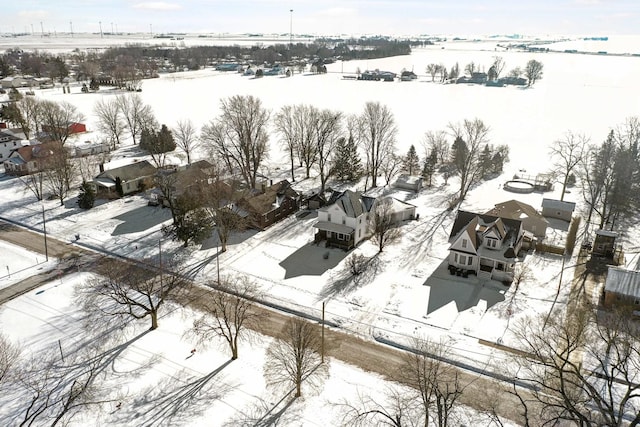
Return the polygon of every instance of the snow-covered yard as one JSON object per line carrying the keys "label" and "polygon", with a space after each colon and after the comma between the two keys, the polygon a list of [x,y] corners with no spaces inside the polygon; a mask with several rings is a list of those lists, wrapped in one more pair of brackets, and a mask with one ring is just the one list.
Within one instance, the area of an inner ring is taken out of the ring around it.
{"label": "snow-covered yard", "polygon": [[[516,346],[511,330],[519,321],[565,304],[573,275],[573,260],[568,261],[560,283],[562,259],[555,255],[529,254],[524,261],[533,274],[517,287],[448,275],[446,267],[449,234],[455,215],[445,209],[456,189],[456,180],[452,178],[447,186],[437,178],[433,188],[409,195],[384,187],[376,190],[400,197],[417,206],[418,219],[402,225],[402,239],[384,248],[381,254],[371,242],[365,242],[353,251],[370,259],[370,268],[358,281],[350,277],[344,260],[352,254],[313,245],[315,214],[290,217],[260,233],[251,231],[235,236],[228,250],[217,258],[214,240],[186,249],[162,236],[161,225],[171,217],[166,209],[148,206],[143,194],[103,203],[86,212],[78,209],[73,197],[63,207],[54,201],[44,201],[49,234],[70,242],[80,233],[79,245],[137,259],[156,256],[161,241],[163,252],[181,262],[182,270],[201,282],[214,278],[218,272],[251,276],[273,305],[300,311],[319,319],[322,303],[326,303],[327,319],[342,329],[366,338],[405,344],[414,336],[445,337],[456,351],[450,357],[481,365],[502,363],[505,354],[480,340]],[[327,75],[296,75],[287,79],[278,77],[249,80],[237,74],[223,74],[207,69],[195,72],[177,73],[144,82],[142,99],[152,106],[160,122],[170,125],[188,116],[199,127],[218,114],[218,99],[237,94],[258,96],[268,108],[275,109],[287,104],[308,103],[349,113],[359,113],[366,101],[377,100],[393,109],[398,128],[398,153],[405,154],[412,143],[419,149],[424,132],[445,129],[448,123],[478,117],[491,127],[491,143],[510,145],[510,160],[502,175],[479,185],[470,192],[461,209],[486,213],[497,203],[516,198],[539,209],[543,198],[559,198],[559,187],[549,193],[514,194],[504,190],[502,184],[523,168],[531,174],[550,170],[549,146],[568,130],[588,134],[595,141],[605,138],[609,130],[638,112],[640,62],[637,58],[512,52],[498,52],[510,67],[521,66],[534,56],[545,64],[545,77],[530,89],[434,84],[425,78],[406,84],[342,80],[341,70],[354,74],[356,68],[398,71],[404,68],[422,71],[428,63],[487,62],[497,53],[490,42],[467,48],[451,45],[416,50],[411,56],[331,64]],[[162,355],[157,370],[168,377],[184,369],[191,378],[202,377],[225,364],[224,354],[199,352],[187,360],[191,346],[179,338],[189,320],[189,314],[175,312],[163,320],[161,328],[136,340],[130,350]],[[15,338],[29,342],[35,336],[53,341],[74,336],[73,330],[41,332],[43,319],[55,312],[63,319],[74,314],[67,303],[71,285],[52,285],[42,294],[25,296],[3,307],[0,323]],[[247,411],[240,396],[272,406],[278,399],[265,396],[261,379],[261,349],[257,349],[219,372],[232,387],[200,417],[203,426],[212,413],[218,421],[237,411]],[[352,393],[355,387],[375,388],[380,379],[335,362],[330,385],[322,396],[300,407],[299,425],[333,425],[336,421],[323,406],[328,400]],[[0,180],[0,216],[41,230],[42,226],[41,205],[23,190],[18,178],[4,178]],[[77,86],[69,96],[54,88],[35,92],[38,97],[72,102],[88,116],[88,128],[95,129],[94,102],[113,93],[105,89],[96,94],[81,94]],[[286,157],[273,137],[271,158],[263,173],[275,180],[289,178]],[[16,256],[33,263],[8,265],[12,277],[36,263],[33,253]],[[318,185],[298,170],[294,187],[304,192]],[[38,306],[49,313],[39,315],[39,327],[21,318]],[[158,380],[157,375],[134,385],[141,388]],[[582,206],[579,192],[571,192],[568,199]],[[609,79],[611,68],[621,72],[614,82]],[[111,166],[130,161],[130,157],[118,157]],[[96,138],[92,132],[80,138]],[[245,375],[254,379],[243,383]]]}

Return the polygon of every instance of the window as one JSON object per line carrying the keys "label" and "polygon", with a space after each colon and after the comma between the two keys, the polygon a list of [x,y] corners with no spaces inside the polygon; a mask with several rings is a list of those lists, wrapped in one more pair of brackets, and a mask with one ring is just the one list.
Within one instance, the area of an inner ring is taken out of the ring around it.
{"label": "window", "polygon": [[462,248],[467,248],[467,241],[468,240],[464,239],[462,241]]}
{"label": "window", "polygon": [[504,264],[499,262],[498,264],[497,262],[497,270],[502,271],[504,270]]}
{"label": "window", "polygon": [[496,248],[497,246],[497,239],[491,238],[487,238],[485,243],[487,247],[492,248]]}
{"label": "window", "polygon": [[17,145],[16,141],[13,141],[13,146],[15,147]]}
{"label": "window", "polygon": [[465,265],[466,263],[467,257],[463,255],[460,255],[459,260],[459,264],[461,265]]}
{"label": "window", "polygon": [[458,262],[458,254],[456,253],[454,253],[454,262],[458,263],[456,262]]}
{"label": "window", "polygon": [[362,217],[360,217],[359,220],[359,224],[363,223],[362,222]]}
{"label": "window", "polygon": [[342,224],[345,225],[346,223],[346,218],[344,215],[342,218]]}
{"label": "window", "polygon": [[361,231],[363,230],[359,229],[358,232],[358,238],[362,237],[361,236]]}
{"label": "window", "polygon": [[470,255],[467,260],[467,265],[471,266],[472,264],[473,259]]}
{"label": "window", "polygon": [[328,222],[331,222],[331,213],[328,213],[328,220],[327,218]]}
{"label": "window", "polygon": [[331,238],[332,236],[332,232],[328,231],[326,233],[327,238]]}

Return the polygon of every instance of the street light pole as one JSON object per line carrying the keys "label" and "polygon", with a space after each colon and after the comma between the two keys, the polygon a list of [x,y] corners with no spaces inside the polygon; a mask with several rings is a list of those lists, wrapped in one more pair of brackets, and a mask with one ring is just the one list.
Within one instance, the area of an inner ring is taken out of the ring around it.
{"label": "street light pole", "polygon": [[47,261],[48,263],[48,247],[47,240],[46,223],[45,212],[43,203],[41,203],[42,210],[43,226],[44,241],[46,262]]}
{"label": "street light pole", "polygon": [[292,47],[292,17],[293,9],[290,9],[290,47]]}

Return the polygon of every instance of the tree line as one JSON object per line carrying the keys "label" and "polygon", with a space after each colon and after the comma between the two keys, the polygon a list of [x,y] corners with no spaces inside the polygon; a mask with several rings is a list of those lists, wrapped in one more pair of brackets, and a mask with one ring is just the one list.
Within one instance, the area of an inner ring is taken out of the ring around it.
{"label": "tree line", "polygon": [[[432,82],[435,81],[437,75],[440,82],[457,81],[459,77],[467,76],[472,77],[477,73],[485,73],[487,81],[494,82],[500,80],[506,66],[503,56],[494,56],[491,63],[488,68],[473,61],[466,64],[462,71],[458,62],[449,69],[442,63],[431,63],[427,65],[425,71],[427,75],[431,76]],[[543,77],[544,65],[539,61],[533,59],[528,61],[524,67],[517,66],[507,72],[505,81],[516,81],[524,76],[528,86],[532,86]]]}

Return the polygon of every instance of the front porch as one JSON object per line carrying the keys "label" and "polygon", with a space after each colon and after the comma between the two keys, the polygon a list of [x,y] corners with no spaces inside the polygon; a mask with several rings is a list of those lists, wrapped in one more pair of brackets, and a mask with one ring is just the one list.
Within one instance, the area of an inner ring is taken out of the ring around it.
{"label": "front porch", "polygon": [[515,264],[486,258],[480,258],[479,270],[477,276],[481,279],[494,280],[506,282],[510,282],[513,281],[514,271]]}
{"label": "front porch", "polygon": [[355,230],[352,228],[344,225],[331,223],[324,221],[318,221],[313,227],[318,229],[314,236],[314,243],[317,244],[325,240],[325,246],[339,248],[347,251],[355,247]]}

